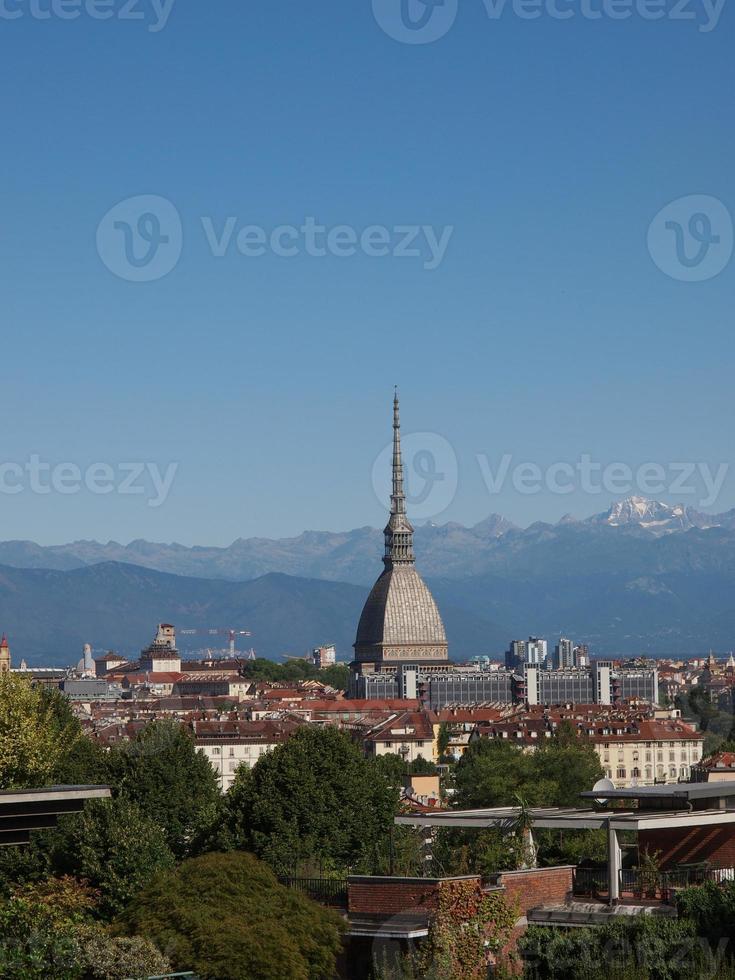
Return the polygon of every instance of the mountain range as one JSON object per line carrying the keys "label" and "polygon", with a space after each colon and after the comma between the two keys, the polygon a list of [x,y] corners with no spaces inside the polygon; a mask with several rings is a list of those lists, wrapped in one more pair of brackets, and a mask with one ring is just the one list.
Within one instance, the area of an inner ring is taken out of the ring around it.
{"label": "mountain range", "polygon": [[[735,635],[735,511],[710,516],[689,508],[633,497],[613,504],[606,512],[581,521],[568,516],[554,524],[536,523],[524,529],[495,514],[471,528],[456,523],[418,526],[414,540],[418,567],[432,588],[446,622],[451,654],[459,659],[476,654],[500,655],[510,638],[530,634],[573,637],[602,655],[695,653],[712,648],[728,650]],[[46,547],[25,541],[0,542],[0,624],[34,660],[53,657],[66,663],[84,640],[132,653],[144,643],[157,621],[168,618],[183,627],[236,626],[253,629],[253,643],[260,654],[275,656],[328,641],[336,641],[341,657],[349,657],[356,621],[367,590],[381,570],[382,531],[367,527],[345,532],[307,532],[290,539],[241,538],[225,549],[134,541],[127,545],[89,541]]]}
{"label": "mountain range", "polygon": [[[107,562],[68,571],[44,569],[22,569],[0,566],[0,621],[9,638],[15,665],[23,658],[30,665],[66,665],[79,659],[83,642],[89,642],[97,652],[111,648],[133,658],[152,639],[157,622],[168,621],[179,627],[178,644],[184,656],[209,645],[223,647],[227,638],[206,636],[207,628],[250,628],[258,655],[276,659],[286,654],[302,655],[315,645],[334,641],[342,659],[349,659],[357,622],[366,597],[366,588],[350,584],[330,582],[273,573],[245,582],[177,576],[123,563]],[[449,602],[442,607],[446,625],[461,652],[500,647],[506,637],[497,627],[468,610],[456,607]],[[201,635],[182,635],[184,628],[197,629]]]}

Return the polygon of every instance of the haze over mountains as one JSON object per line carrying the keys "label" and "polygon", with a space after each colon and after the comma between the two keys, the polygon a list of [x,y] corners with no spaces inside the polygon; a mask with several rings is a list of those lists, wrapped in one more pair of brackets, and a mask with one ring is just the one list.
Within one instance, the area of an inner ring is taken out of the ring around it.
{"label": "haze over mountains", "polygon": [[[446,622],[452,657],[461,658],[482,653],[500,655],[509,638],[536,632],[552,640],[561,633],[590,644],[594,653],[693,653],[710,648],[729,649],[735,636],[735,510],[717,516],[636,497],[614,504],[607,512],[579,522],[568,516],[555,525],[536,523],[522,530],[496,514],[470,529],[458,524],[426,525],[416,530],[417,565],[434,592]],[[136,541],[126,546],[85,541],[50,547],[15,541],[0,544],[0,623],[32,659],[68,659],[84,641],[132,652],[145,642],[155,622],[167,618],[184,627],[241,625],[252,628],[257,651],[269,656],[303,652],[308,646],[329,640],[337,642],[342,657],[349,657],[356,621],[367,590],[381,570],[382,532],[369,527],[346,532],[307,532],[292,539],[239,539],[227,548],[193,547]]]}

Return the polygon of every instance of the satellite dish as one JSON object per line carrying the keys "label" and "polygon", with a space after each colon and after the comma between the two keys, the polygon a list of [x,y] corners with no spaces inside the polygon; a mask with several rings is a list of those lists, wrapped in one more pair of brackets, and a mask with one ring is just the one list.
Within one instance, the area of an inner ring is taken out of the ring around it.
{"label": "satellite dish", "polygon": [[[596,782],[592,789],[593,792],[597,792],[610,791],[615,789],[615,785],[611,779],[607,778],[602,778]],[[607,805],[608,800],[605,798],[595,798],[595,803],[601,806]]]}

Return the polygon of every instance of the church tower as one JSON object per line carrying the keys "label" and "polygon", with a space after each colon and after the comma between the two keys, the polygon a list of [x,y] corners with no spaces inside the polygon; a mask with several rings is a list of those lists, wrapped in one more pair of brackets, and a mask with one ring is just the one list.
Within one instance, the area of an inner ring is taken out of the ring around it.
{"label": "church tower", "polygon": [[11,667],[11,658],[9,645],[5,634],[3,634],[0,643],[0,674],[9,672]]}
{"label": "church tower", "polygon": [[412,526],[407,515],[401,447],[399,400],[396,392],[393,405],[393,441],[391,506],[389,520],[384,530],[385,546],[383,560],[384,570],[371,590],[360,617],[354,646],[355,658],[351,666],[354,678],[362,675],[380,673],[395,673],[399,667],[409,665],[419,668],[448,667],[448,649],[444,626],[434,599],[415,567]]}

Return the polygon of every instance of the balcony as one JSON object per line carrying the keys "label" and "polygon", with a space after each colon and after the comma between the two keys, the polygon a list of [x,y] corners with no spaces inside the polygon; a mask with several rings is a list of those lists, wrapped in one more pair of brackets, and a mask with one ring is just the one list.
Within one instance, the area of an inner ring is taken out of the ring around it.
{"label": "balcony", "polygon": [[[708,882],[720,883],[735,880],[735,867],[715,867],[701,865],[684,865],[657,873],[635,869],[620,869],[618,877],[618,900],[624,904],[635,904],[675,905],[677,892],[685,888],[704,884]],[[574,872],[572,893],[575,898],[583,898],[604,902],[609,901],[608,868],[604,866],[599,868],[576,868]]]}

